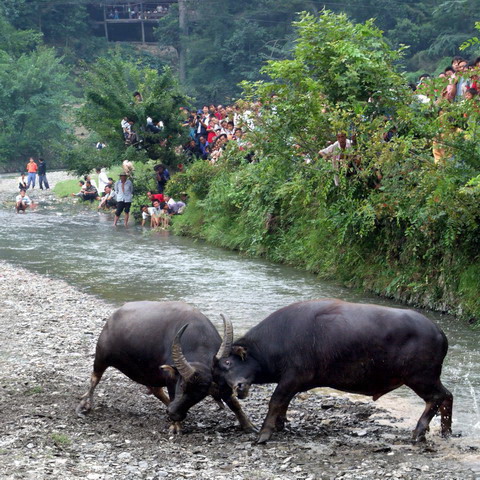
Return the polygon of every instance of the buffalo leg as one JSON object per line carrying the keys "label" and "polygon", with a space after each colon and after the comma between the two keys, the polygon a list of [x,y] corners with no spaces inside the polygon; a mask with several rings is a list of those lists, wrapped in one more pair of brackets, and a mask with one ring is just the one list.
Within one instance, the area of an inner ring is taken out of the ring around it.
{"label": "buffalo leg", "polygon": [[225,405],[222,400],[222,395],[221,395],[219,386],[215,383],[212,383],[209,393],[217,404],[220,410],[224,410],[225,409]]}
{"label": "buffalo leg", "polygon": [[93,397],[94,391],[96,387],[100,381],[107,367],[103,368],[95,369],[91,375],[90,386],[89,390],[83,395],[81,400],[79,404],[76,409],[76,412],[78,416],[82,417],[92,409],[93,403]]}
{"label": "buffalo leg", "polygon": [[255,433],[258,431],[244,412],[240,404],[236,398],[232,395],[226,396],[223,399],[226,404],[231,410],[235,415],[242,429],[246,432]]}
{"label": "buffalo leg", "polygon": [[451,429],[452,421],[453,396],[449,391],[445,389],[447,393],[447,397],[442,403],[439,408],[441,416],[441,435],[446,438],[451,436],[452,432],[452,427]]}
{"label": "buffalo leg", "polygon": [[257,443],[261,444],[267,442],[271,437],[277,426],[281,426],[284,421],[288,407],[290,402],[297,392],[292,384],[284,382],[277,385],[277,386],[270,400],[268,413],[263,423]]}
{"label": "buffalo leg", "polygon": [[148,387],[152,394],[167,406],[170,404],[170,400],[164,392],[162,387]]}
{"label": "buffalo leg", "polygon": [[175,386],[173,385],[167,385],[167,388],[170,401],[171,403],[174,400],[175,396]]}
{"label": "buffalo leg", "polygon": [[[175,421],[177,422],[172,422],[172,423],[169,427],[169,429],[170,433],[175,434],[180,434],[182,431],[182,425],[180,421]],[[165,405],[171,404],[170,403],[174,400],[175,396],[175,385],[169,384],[167,387],[169,399],[169,403]]]}
{"label": "buffalo leg", "polygon": [[276,419],[275,428],[276,431],[283,431],[285,427],[285,424],[287,421],[286,413],[288,408],[287,404],[284,409],[284,411],[279,411],[278,415]]}
{"label": "buffalo leg", "polygon": [[413,434],[413,441],[418,442],[425,441],[425,435],[433,418],[440,409],[441,417],[442,436],[448,436],[451,432],[452,410],[453,400],[453,396],[442,384],[439,380],[433,384],[416,383],[406,382],[406,384],[426,402],[426,407],[418,422]]}

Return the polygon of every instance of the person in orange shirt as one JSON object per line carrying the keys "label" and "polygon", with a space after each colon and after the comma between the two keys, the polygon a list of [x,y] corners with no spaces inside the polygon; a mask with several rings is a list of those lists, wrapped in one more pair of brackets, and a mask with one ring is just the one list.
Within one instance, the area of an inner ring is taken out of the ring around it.
{"label": "person in orange shirt", "polygon": [[27,164],[26,169],[28,173],[27,184],[27,188],[30,188],[30,185],[32,185],[32,190],[35,186],[36,176],[38,168],[38,164],[34,161],[33,157],[30,157],[29,161]]}

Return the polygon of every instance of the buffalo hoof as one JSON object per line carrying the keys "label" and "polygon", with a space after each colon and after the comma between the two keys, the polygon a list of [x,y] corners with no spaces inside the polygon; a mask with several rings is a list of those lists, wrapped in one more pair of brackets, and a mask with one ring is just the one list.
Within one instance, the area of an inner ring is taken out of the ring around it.
{"label": "buffalo hoof", "polygon": [[181,434],[182,432],[181,422],[175,422],[171,424],[169,428],[169,432],[176,435],[177,434]]}
{"label": "buffalo hoof", "polygon": [[85,418],[86,414],[88,414],[91,410],[92,406],[90,401],[88,400],[82,400],[77,407],[75,411],[76,411],[77,416],[81,418]]}
{"label": "buffalo hoof", "polygon": [[280,432],[284,430],[285,428],[285,424],[287,420],[286,418],[279,418],[281,417],[277,418],[275,425],[275,430],[278,432]]}
{"label": "buffalo hoof", "polygon": [[425,443],[426,441],[426,437],[424,432],[420,433],[418,433],[414,431],[413,434],[412,439],[412,443],[416,444],[421,443]]}
{"label": "buffalo hoof", "polygon": [[264,444],[271,438],[272,434],[271,432],[265,431],[263,432],[261,432],[256,442],[258,444]]}
{"label": "buffalo hoof", "polygon": [[253,425],[247,425],[243,427],[242,426],[242,430],[246,433],[259,433],[259,429]]}

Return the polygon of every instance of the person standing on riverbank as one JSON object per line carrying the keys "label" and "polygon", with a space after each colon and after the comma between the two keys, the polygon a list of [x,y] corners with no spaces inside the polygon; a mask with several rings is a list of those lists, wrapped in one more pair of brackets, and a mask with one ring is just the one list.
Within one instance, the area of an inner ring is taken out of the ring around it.
{"label": "person standing on riverbank", "polygon": [[39,158],[38,171],[39,188],[43,190],[44,185],[46,190],[50,189],[49,184],[46,175],[46,163],[43,158]]}
{"label": "person standing on riverbank", "polygon": [[128,223],[130,209],[133,196],[133,184],[124,171],[119,175],[120,179],[115,183],[115,190],[117,197],[117,208],[115,214],[114,222],[114,226],[116,226],[122,212],[125,212],[124,221],[125,227]]}
{"label": "person standing on riverbank", "polygon": [[160,164],[154,167],[154,170],[156,174],[157,188],[157,190],[159,194],[163,194],[165,186],[165,185],[168,181],[170,179],[170,175],[167,169],[164,165]]}
{"label": "person standing on riverbank", "polygon": [[27,164],[26,169],[28,174],[27,185],[27,189],[28,187],[29,189],[32,184],[32,189],[34,189],[36,180],[36,176],[38,168],[38,164],[34,161],[33,157],[30,157],[29,161]]}

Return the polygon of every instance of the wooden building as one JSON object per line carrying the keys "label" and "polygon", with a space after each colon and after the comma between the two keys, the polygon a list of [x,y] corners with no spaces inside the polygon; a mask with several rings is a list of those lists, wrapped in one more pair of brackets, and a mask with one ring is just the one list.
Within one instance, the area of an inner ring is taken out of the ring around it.
{"label": "wooden building", "polygon": [[156,43],[153,30],[157,26],[159,19],[167,14],[171,5],[178,2],[178,0],[153,0],[143,1],[107,0],[100,4],[90,4],[89,9],[90,15],[92,19],[98,27],[97,35],[103,35],[110,41],[121,41],[146,44],[151,43]]}

